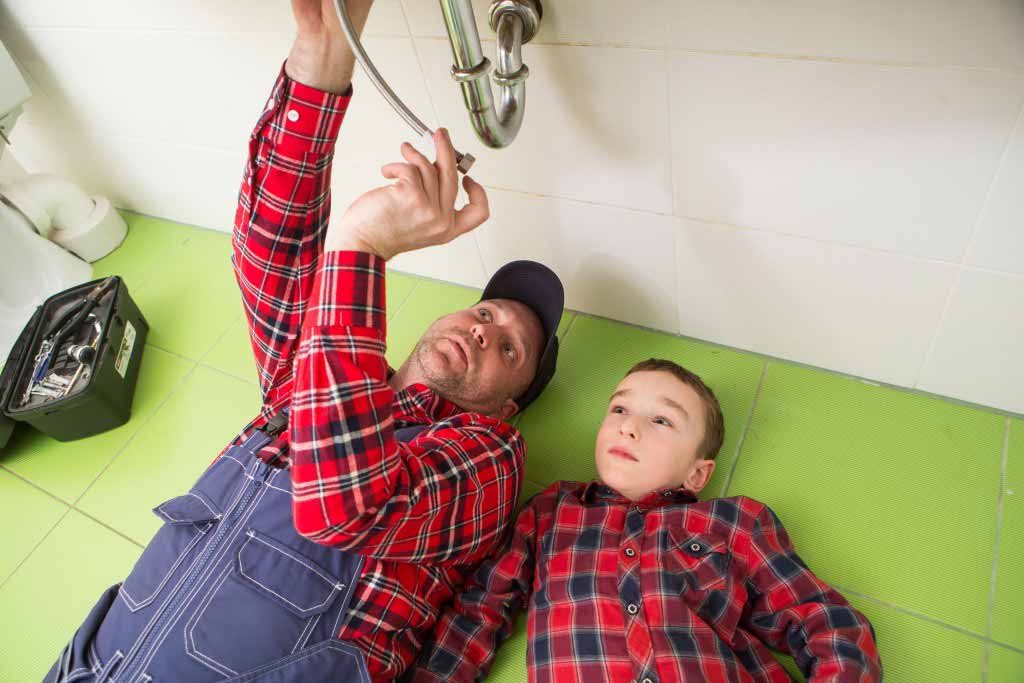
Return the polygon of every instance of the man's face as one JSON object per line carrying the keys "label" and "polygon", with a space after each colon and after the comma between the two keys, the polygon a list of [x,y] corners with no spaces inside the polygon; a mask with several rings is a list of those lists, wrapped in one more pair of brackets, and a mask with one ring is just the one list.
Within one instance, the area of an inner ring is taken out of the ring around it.
{"label": "man's face", "polygon": [[535,374],[544,342],[543,328],[539,320],[530,308],[519,302],[506,299],[493,299],[480,302],[469,308],[447,315],[435,321],[420,339],[407,361],[415,377],[435,391],[464,409],[507,419],[519,410],[514,401],[529,385]]}
{"label": "man's face", "polygon": [[707,482],[714,468],[714,461],[701,458],[696,454],[705,434],[703,404],[695,390],[666,371],[639,371],[629,375],[620,382],[613,395],[598,434],[595,449],[595,459],[599,475],[603,482],[628,498],[636,500],[651,492],[683,485],[696,494]]}

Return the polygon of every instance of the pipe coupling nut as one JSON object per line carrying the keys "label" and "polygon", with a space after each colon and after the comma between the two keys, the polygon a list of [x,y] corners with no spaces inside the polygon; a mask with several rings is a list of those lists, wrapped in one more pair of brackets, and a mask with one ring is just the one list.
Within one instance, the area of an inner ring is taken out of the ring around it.
{"label": "pipe coupling nut", "polygon": [[468,69],[461,69],[454,65],[452,66],[451,75],[456,82],[461,83],[475,81],[485,77],[492,67],[490,60],[484,57],[482,62],[475,66]]}

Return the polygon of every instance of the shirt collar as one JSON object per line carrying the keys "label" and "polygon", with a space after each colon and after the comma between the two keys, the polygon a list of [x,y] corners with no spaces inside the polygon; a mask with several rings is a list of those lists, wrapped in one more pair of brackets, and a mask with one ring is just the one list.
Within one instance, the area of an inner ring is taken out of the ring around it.
{"label": "shirt collar", "polygon": [[[441,396],[424,384],[420,383],[413,383],[395,393],[393,412],[396,421],[405,424],[430,424],[444,420],[454,415],[467,412],[457,405]],[[389,381],[396,371],[388,366],[387,378]]]}
{"label": "shirt collar", "polygon": [[[671,504],[682,504],[698,502],[697,496],[683,487],[669,488],[648,493],[635,503],[640,508],[649,509],[656,508]],[[586,485],[580,495],[581,500],[586,503],[602,500],[630,505],[634,503],[614,489],[605,485],[600,480],[594,480]]]}

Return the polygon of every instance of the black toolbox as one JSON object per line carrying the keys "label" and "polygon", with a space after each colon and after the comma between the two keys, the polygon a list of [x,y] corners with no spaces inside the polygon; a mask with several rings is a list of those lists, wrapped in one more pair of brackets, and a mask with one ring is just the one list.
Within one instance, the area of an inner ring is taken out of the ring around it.
{"label": "black toolbox", "polygon": [[[120,277],[111,276],[73,287],[50,297],[37,309],[12,349],[0,378],[0,449],[6,444],[17,422],[26,422],[59,441],[68,441],[93,435],[119,426],[128,421],[146,337],[149,327]],[[82,321],[54,351],[47,376],[47,395],[32,394],[30,387],[35,386],[38,393],[44,388],[30,381],[36,371],[37,355],[45,338],[64,317],[73,319],[76,308],[101,286],[105,286],[96,304]],[[56,380],[67,381],[70,388],[62,394],[51,387]],[[91,358],[87,363],[72,358],[69,351],[76,351],[80,359]]]}

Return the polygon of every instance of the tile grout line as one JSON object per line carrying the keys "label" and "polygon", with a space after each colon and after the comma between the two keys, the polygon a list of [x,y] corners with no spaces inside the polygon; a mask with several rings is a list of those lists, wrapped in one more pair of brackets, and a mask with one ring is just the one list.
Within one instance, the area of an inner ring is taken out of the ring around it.
{"label": "tile grout line", "polygon": [[736,467],[744,441],[750,426],[757,402],[758,402],[766,373],[768,368],[769,360],[765,359],[763,365],[758,384],[746,419],[745,424],[738,441],[728,474],[721,490],[720,497],[725,497]]}
{"label": "tile grout line", "polygon": [[1007,481],[1006,477],[1009,445],[1009,438],[1012,421],[1007,416],[1005,423],[1001,463],[1001,475],[998,496],[996,522],[996,530],[994,542],[989,601],[986,625],[986,635],[982,674],[983,683],[987,682],[988,669],[992,638],[992,626],[997,584],[997,573],[999,553],[999,546],[1003,513],[1004,499]]}
{"label": "tile grout line", "polygon": [[397,319],[398,314],[403,310],[406,304],[412,297],[421,284],[418,278],[420,276],[412,276],[417,278],[413,284],[412,288],[397,306],[391,316],[390,320],[387,321],[390,329],[390,323]]}
{"label": "tile grout line", "polygon": [[78,513],[86,517],[119,536],[139,547],[144,549],[144,545],[91,514],[77,507],[71,503],[37,483],[10,469],[0,464],[0,469],[4,470],[23,481],[26,484],[36,489]]}
{"label": "tile grout line", "polygon": [[0,591],[15,576],[28,560],[61,523],[71,512],[73,508],[68,505],[64,512],[22,559],[17,565],[0,583]]}
{"label": "tile grout line", "polygon": [[[843,594],[849,594],[878,604],[901,613],[959,633],[977,640],[986,641],[985,636],[956,625],[948,623],[934,617],[903,607],[837,584],[832,584],[833,588]],[[1012,650],[1019,651],[1016,649],[1011,647]]]}
{"label": "tile grout line", "polygon": [[193,366],[181,378],[159,404],[154,408],[152,412],[139,427],[126,441],[116,453],[103,467],[82,491],[71,505],[76,507],[96,482],[123,453],[141,432],[166,404],[180,389],[200,365],[198,361],[193,361]]}

